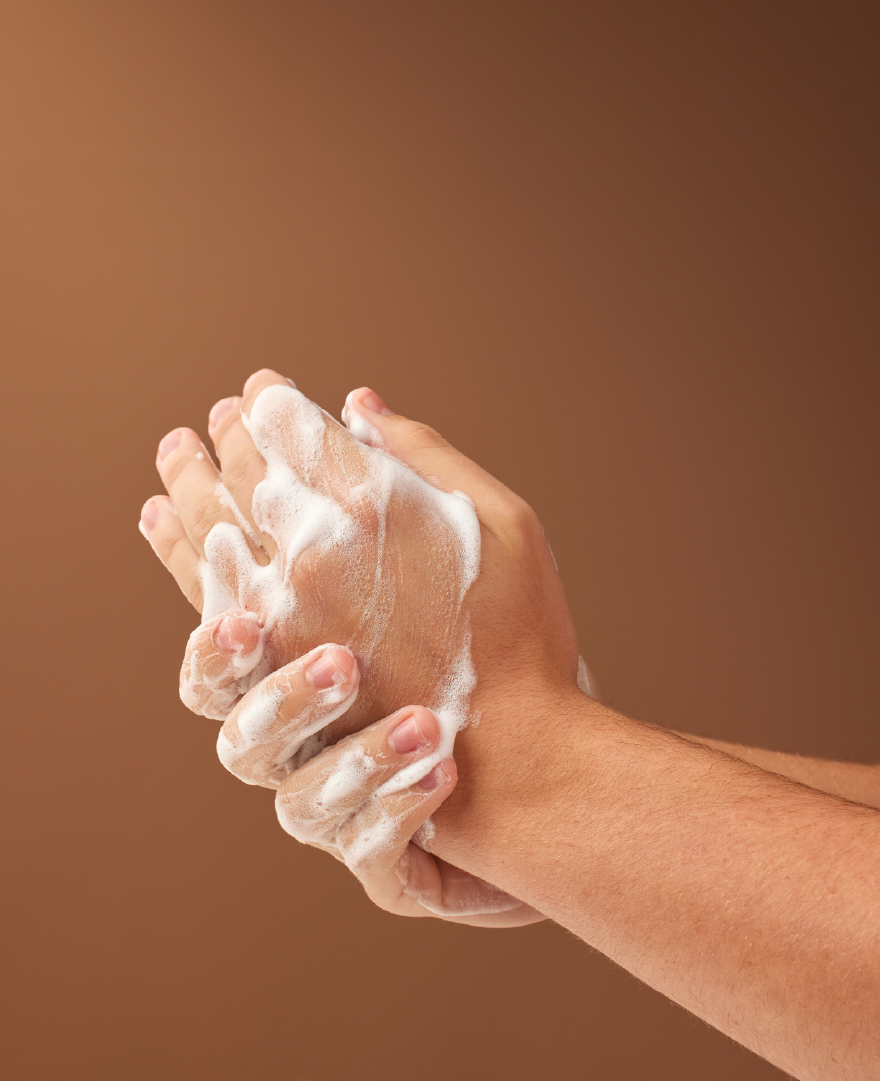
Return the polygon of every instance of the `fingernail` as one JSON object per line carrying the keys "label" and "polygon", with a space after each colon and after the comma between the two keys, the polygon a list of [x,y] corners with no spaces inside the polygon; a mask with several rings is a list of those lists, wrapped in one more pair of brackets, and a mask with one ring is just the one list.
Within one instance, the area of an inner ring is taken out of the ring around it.
{"label": "fingernail", "polygon": [[231,653],[240,652],[244,654],[251,652],[259,640],[260,625],[256,616],[250,617],[228,616],[223,619],[215,630],[213,638],[218,648],[224,652]]}
{"label": "fingernail", "polygon": [[389,736],[389,741],[396,753],[401,754],[411,753],[429,742],[418,725],[414,717],[410,717],[398,725]]}
{"label": "fingernail", "polygon": [[159,444],[158,453],[158,457],[160,462],[180,444],[182,437],[182,431],[178,429],[166,435]]}
{"label": "fingernail", "polygon": [[418,783],[419,787],[426,791],[433,791],[441,784],[447,780],[447,775],[442,763],[435,767],[423,778]]}
{"label": "fingernail", "polygon": [[212,408],[209,415],[209,426],[213,428],[217,425],[221,417],[231,409],[235,403],[235,398],[231,397],[218,401]]}
{"label": "fingernail", "polygon": [[[307,677],[317,689],[326,689],[342,682],[346,677],[345,672],[336,661],[343,659],[337,655],[342,652],[331,648],[310,664],[306,672]],[[347,660],[348,655],[344,654]]]}
{"label": "fingernail", "polygon": [[371,390],[362,396],[361,403],[366,409],[374,413],[385,416],[390,415],[394,415],[392,410],[386,404],[376,393]]}
{"label": "fingernail", "polygon": [[144,506],[141,513],[141,521],[146,532],[150,533],[154,527],[159,517],[159,507],[150,499]]}

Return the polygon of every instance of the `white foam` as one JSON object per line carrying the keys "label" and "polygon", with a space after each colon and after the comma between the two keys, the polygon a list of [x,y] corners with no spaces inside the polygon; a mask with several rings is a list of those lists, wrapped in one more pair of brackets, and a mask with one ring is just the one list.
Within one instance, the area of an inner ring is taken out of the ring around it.
{"label": "white foam", "polygon": [[324,783],[316,797],[317,805],[329,811],[352,797],[378,769],[376,761],[368,755],[357,742],[345,748],[332,772]]}
{"label": "white foam", "polygon": [[431,852],[432,843],[436,835],[436,825],[431,815],[420,826],[413,836],[412,841],[427,852]]}
{"label": "white foam", "polygon": [[364,444],[375,448],[384,449],[385,443],[377,429],[367,421],[359,414],[354,411],[347,412],[343,411],[343,419],[354,437]]}
{"label": "white foam", "polygon": [[243,738],[245,747],[250,748],[264,743],[270,736],[273,728],[277,722],[285,696],[286,690],[276,686],[257,686],[246,698],[236,718],[238,729]]}
{"label": "white foam", "polygon": [[379,431],[362,416],[352,405],[354,392],[351,392],[347,397],[341,413],[342,421],[354,437],[361,442],[376,449],[386,449],[386,443]]}
{"label": "white foam", "polygon": [[398,831],[398,819],[379,804],[379,812],[369,821],[365,822],[355,835],[344,845],[339,850],[346,865],[355,872],[362,867],[368,868],[379,855],[390,848]]}

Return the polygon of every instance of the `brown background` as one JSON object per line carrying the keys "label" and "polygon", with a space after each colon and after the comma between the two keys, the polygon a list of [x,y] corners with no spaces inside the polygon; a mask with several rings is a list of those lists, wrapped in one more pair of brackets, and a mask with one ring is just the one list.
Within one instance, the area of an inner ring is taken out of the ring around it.
{"label": "brown background", "polygon": [[9,1078],[340,1081],[344,1079],[763,1079],[782,1076],[551,925],[497,933],[392,917],[371,908],[346,870],[281,834],[267,793],[244,787],[213,757],[214,723],[189,716],[176,698],[177,666],[194,616],[135,529],[140,503],[159,488],[152,464],[156,441],[178,423],[205,430],[208,407],[261,365],[277,366],[337,414],[348,389],[369,382],[399,411],[428,421],[534,504],[557,554],[585,652],[612,702],[634,715],[716,736],[829,756],[880,761],[876,689],[878,635],[877,8],[875,2],[597,3],[126,0],[70,3],[17,0],[3,4],[0,32],[0,226],[6,571],[4,777],[5,1076]]}

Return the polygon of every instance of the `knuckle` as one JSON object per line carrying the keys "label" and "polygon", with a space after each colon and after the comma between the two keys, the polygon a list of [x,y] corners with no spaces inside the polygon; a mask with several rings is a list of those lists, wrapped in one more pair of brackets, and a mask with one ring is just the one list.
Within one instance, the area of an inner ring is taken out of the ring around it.
{"label": "knuckle", "polygon": [[436,430],[421,422],[407,420],[403,422],[406,426],[405,435],[408,443],[415,449],[426,449],[444,447],[449,447],[448,443]]}
{"label": "knuckle", "polygon": [[168,543],[165,555],[165,560],[175,577],[179,578],[188,566],[191,553],[191,546],[187,537],[180,534],[176,534],[168,539]]}
{"label": "knuckle", "polygon": [[220,516],[216,513],[216,509],[202,502],[191,509],[188,516],[187,530],[193,541],[199,549],[203,549],[206,540],[214,525],[221,520]]}
{"label": "knuckle", "polygon": [[336,836],[336,842],[348,867],[356,873],[367,870],[373,871],[387,869],[388,862],[396,859],[394,851],[399,840],[403,824],[400,816],[388,811],[385,802],[375,795],[367,800],[341,824]]}
{"label": "knuckle", "polygon": [[531,506],[518,496],[512,496],[506,509],[505,514],[509,528],[524,540],[532,541],[537,537],[543,537],[543,531],[537,516]]}
{"label": "knuckle", "polygon": [[180,544],[189,545],[175,513],[171,513],[162,515],[151,533],[150,540],[157,553],[164,563],[169,566],[175,560],[179,560],[181,555]]}
{"label": "knuckle", "polygon": [[252,491],[265,476],[265,463],[255,452],[252,454],[232,456],[228,462],[223,461],[223,483],[231,492],[242,491]]}
{"label": "knuckle", "polygon": [[216,653],[213,636],[219,625],[226,617],[226,613],[222,613],[205,623],[201,623],[194,628],[189,637],[186,648],[185,662],[191,661],[194,671],[199,671],[203,663],[205,657]]}

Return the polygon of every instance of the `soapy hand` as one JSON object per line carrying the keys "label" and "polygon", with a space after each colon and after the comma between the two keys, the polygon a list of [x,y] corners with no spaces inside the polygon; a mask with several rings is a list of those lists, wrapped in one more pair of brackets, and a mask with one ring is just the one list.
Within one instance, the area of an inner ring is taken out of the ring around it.
{"label": "soapy hand", "polygon": [[[157,465],[174,503],[156,498],[146,506],[141,523],[157,552],[207,619],[232,608],[253,612],[256,647],[241,664],[231,696],[215,694],[210,678],[199,666],[185,665],[181,697],[194,710],[222,720],[237,697],[271,671],[314,648],[329,635],[347,644],[358,657],[363,677],[358,704],[328,738],[357,728],[416,696],[438,710],[446,737],[445,750],[467,717],[467,700],[472,684],[469,617],[462,603],[479,570],[481,538],[478,518],[468,498],[432,486],[399,461],[363,443],[274,373],[262,372],[248,380],[244,399],[218,403],[211,415],[211,431],[223,468],[222,479],[195,433],[180,428],[161,442]],[[361,419],[359,435],[367,439],[371,430]]]}
{"label": "soapy hand", "polygon": [[526,763],[504,761],[503,741],[495,742],[492,732],[512,714],[529,719],[537,739],[552,738],[555,717],[580,690],[596,695],[585,665],[580,665],[573,626],[555,566],[537,517],[521,499],[423,425],[395,415],[366,387],[348,396],[341,427],[274,372],[261,371],[247,381],[243,399],[225,399],[212,409],[209,428],[223,469],[222,478],[194,431],[179,428],[161,441],[157,465],[171,498],[155,497],[144,506],[141,529],[206,621],[225,610],[250,610],[247,648],[238,652],[233,682],[217,679],[215,653],[191,642],[182,674],[182,697],[196,711],[223,719],[241,696],[268,674],[329,641],[341,642],[357,656],[361,672],[360,695],[347,712],[312,736],[299,761],[409,702],[422,702],[439,717],[443,739],[423,770],[451,756],[451,736],[467,718],[483,717],[456,752],[463,779],[437,819],[463,835],[479,833],[503,787],[535,785]]}
{"label": "soapy hand", "polygon": [[[276,810],[283,828],[297,839],[334,855],[354,872],[373,901],[388,912],[409,916],[431,916],[479,926],[516,926],[543,919],[539,913],[496,888],[430,854],[431,815],[455,788],[457,774],[454,760],[446,757],[414,783],[411,776],[423,774],[422,763],[438,749],[441,731],[434,713],[420,706],[407,707],[311,757],[309,741],[351,705],[358,693],[359,673],[354,655],[344,647],[327,643],[270,675],[248,692],[232,709],[218,736],[218,754],[226,767],[244,782],[276,789]],[[245,612],[230,612],[203,625],[191,638],[191,654],[209,666],[215,687],[234,681],[235,660],[253,646],[253,617]]]}

